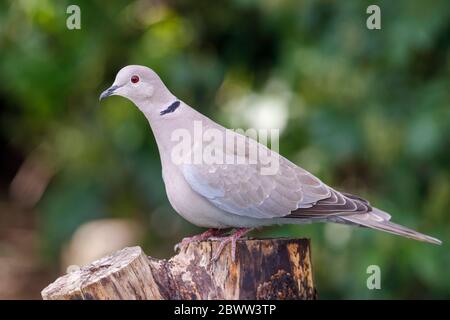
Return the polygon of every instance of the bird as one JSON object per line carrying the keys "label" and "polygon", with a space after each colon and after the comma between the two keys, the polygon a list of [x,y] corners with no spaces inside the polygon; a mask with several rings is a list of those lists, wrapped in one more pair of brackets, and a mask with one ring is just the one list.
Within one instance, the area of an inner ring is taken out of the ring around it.
{"label": "bird", "polygon": [[[309,172],[279,154],[253,139],[224,127],[191,107],[172,94],[155,71],[145,66],[135,65],[128,65],[119,70],[111,87],[101,93],[99,100],[116,95],[128,99],[144,114],[148,121],[156,141],[161,161],[162,175],[168,200],[176,212],[190,223],[208,229],[200,234],[184,238],[176,247],[181,247],[193,241],[212,240],[219,241],[219,245],[213,256],[213,260],[217,260],[226,245],[231,243],[231,258],[235,260],[236,241],[253,229],[272,225],[299,224],[318,222],[329,222],[370,228],[433,244],[442,244],[439,239],[423,234],[391,221],[391,215],[384,211],[373,206],[366,200],[361,197],[334,189]],[[226,138],[205,139],[194,132],[201,126],[203,132],[209,131]],[[268,159],[277,160],[273,172],[263,172],[267,167]],[[261,157],[249,157],[251,148],[260,150]],[[223,140],[243,141],[238,148],[236,143],[224,144]],[[212,161],[205,156],[205,150],[211,151]],[[229,161],[216,161],[224,157]],[[180,142],[184,136],[184,145]]]}

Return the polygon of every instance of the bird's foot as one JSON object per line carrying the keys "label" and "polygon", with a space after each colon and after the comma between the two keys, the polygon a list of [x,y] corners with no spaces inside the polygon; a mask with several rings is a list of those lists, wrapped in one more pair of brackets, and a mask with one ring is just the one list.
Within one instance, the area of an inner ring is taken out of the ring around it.
{"label": "bird's foot", "polygon": [[217,261],[225,246],[230,242],[231,242],[231,257],[233,262],[235,262],[236,245],[236,241],[243,236],[252,230],[254,228],[240,228],[235,230],[235,232],[228,236],[218,237],[212,237],[208,239],[212,240],[216,240],[220,241],[219,246],[215,252],[211,260],[212,262]]}
{"label": "bird's foot", "polygon": [[174,250],[176,252],[184,246],[192,242],[206,240],[212,238],[210,237],[215,237],[219,236],[225,232],[224,230],[220,229],[214,229],[212,228],[200,234],[189,237],[186,237],[182,239],[182,241],[175,245]]}

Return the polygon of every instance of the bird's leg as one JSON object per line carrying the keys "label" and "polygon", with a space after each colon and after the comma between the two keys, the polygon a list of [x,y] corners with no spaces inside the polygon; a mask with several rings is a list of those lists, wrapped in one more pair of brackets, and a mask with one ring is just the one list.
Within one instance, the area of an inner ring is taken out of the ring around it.
{"label": "bird's leg", "polygon": [[226,231],[222,229],[215,229],[211,228],[206,231],[200,234],[189,237],[187,237],[183,238],[181,242],[175,245],[174,250],[174,251],[178,251],[181,247],[195,241],[202,241],[208,239],[212,237],[216,237],[221,235]]}
{"label": "bird's leg", "polygon": [[240,228],[235,230],[235,232],[228,236],[220,237],[210,238],[210,240],[216,240],[220,241],[219,246],[215,252],[212,258],[212,261],[216,261],[219,257],[224,248],[227,243],[231,242],[231,253],[232,261],[235,262],[236,242],[237,240],[252,230],[254,228]]}

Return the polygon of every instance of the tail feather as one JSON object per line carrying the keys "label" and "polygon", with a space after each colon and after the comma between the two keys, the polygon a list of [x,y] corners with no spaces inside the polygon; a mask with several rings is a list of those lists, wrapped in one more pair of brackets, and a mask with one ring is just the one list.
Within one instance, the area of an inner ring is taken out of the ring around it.
{"label": "tail feather", "polygon": [[379,209],[373,208],[373,211],[365,214],[359,215],[341,216],[341,219],[360,225],[371,228],[387,232],[393,234],[420,241],[441,245],[442,243],[440,240],[435,238],[418,232],[398,224],[392,222],[383,218],[385,213]]}

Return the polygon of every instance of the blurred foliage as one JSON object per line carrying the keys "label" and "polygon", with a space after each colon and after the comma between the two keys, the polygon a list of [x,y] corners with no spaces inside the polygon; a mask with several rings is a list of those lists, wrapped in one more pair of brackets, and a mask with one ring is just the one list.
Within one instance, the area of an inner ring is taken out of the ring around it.
{"label": "blurred foliage", "polygon": [[[283,128],[280,145],[281,153],[337,188],[359,194],[392,214],[395,221],[440,238],[445,244],[439,247],[408,240],[378,232],[335,225],[288,226],[268,228],[259,232],[257,236],[307,236],[312,238],[315,275],[320,298],[450,298],[450,279],[446,271],[450,263],[450,215],[450,142],[450,66],[449,62],[450,14],[446,0],[428,2],[420,0],[384,1],[241,0],[225,1],[52,1],[19,0],[0,2],[0,90],[1,120],[0,142],[4,145],[1,182],[8,183],[24,158],[38,148],[56,170],[38,206],[41,255],[49,265],[56,263],[63,247],[81,223],[103,217],[127,217],[139,221],[147,230],[143,244],[150,255],[171,256],[172,246],[184,236],[201,230],[180,219],[167,202],[161,178],[158,152],[144,116],[124,98],[110,98],[99,107],[98,94],[111,84],[117,71],[126,64],[140,64],[152,67],[179,98],[226,126],[246,128],[255,125],[255,112],[264,124],[275,124]],[[375,3],[382,8],[382,30],[371,31],[366,28],[366,6]],[[372,264],[380,265],[382,272],[382,290],[368,290],[366,268]],[[80,5],[82,30],[66,29],[66,9],[69,4]]]}

